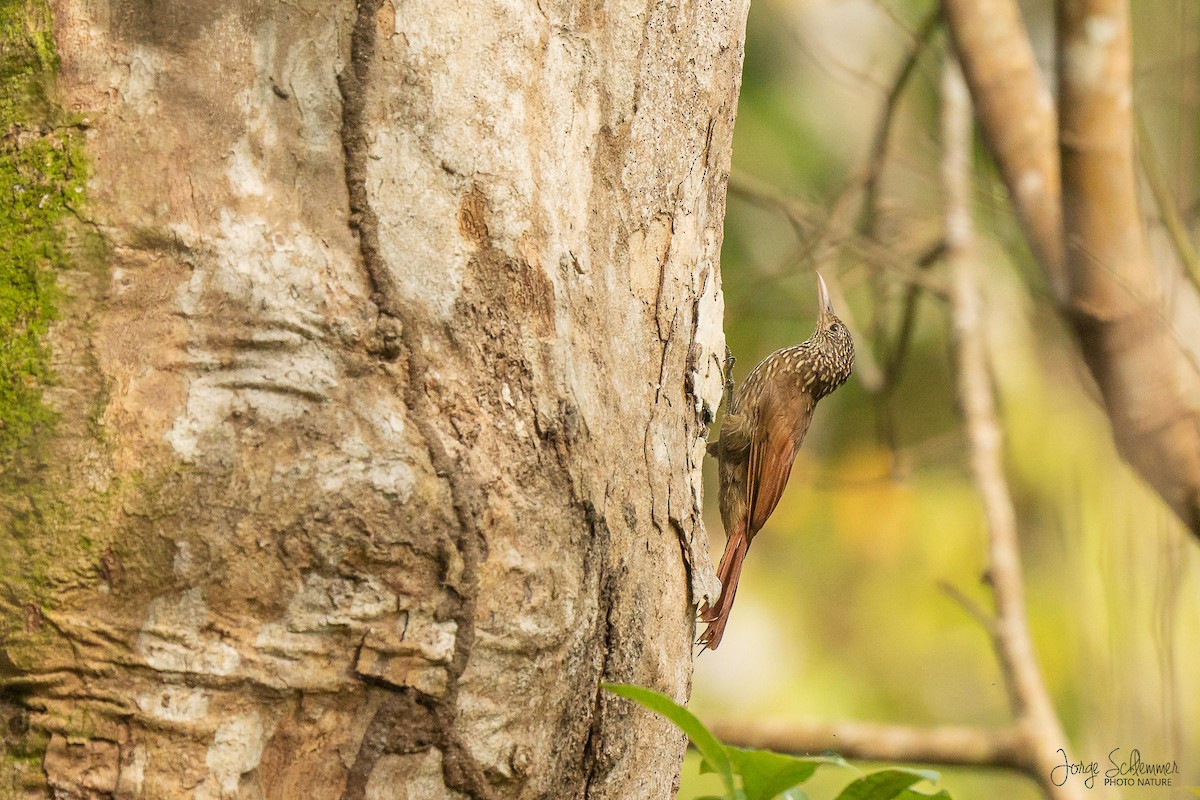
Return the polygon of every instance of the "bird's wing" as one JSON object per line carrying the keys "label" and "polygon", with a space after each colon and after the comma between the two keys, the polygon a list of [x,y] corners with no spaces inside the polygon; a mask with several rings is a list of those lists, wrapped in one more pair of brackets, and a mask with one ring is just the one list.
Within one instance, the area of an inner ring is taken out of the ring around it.
{"label": "bird's wing", "polygon": [[711,444],[718,444],[717,452],[724,451],[727,455],[742,456],[751,444],[751,422],[745,414],[736,413],[727,413],[723,421],[719,441]]}
{"label": "bird's wing", "polygon": [[788,480],[795,457],[806,432],[815,404],[809,392],[800,392],[782,401],[776,396],[766,396],[764,406],[776,406],[760,408],[760,418],[767,422],[757,428],[751,440],[747,482],[749,521],[749,530],[751,537],[762,527],[777,505]]}

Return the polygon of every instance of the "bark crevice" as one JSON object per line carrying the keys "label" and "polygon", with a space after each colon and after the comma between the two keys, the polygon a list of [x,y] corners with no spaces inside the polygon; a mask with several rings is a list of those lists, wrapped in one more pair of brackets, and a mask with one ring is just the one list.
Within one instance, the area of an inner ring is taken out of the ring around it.
{"label": "bark crevice", "polygon": [[369,147],[366,129],[366,111],[371,63],[376,54],[376,17],[382,5],[382,0],[362,0],[356,3],[356,16],[352,30],[349,62],[337,77],[337,84],[342,100],[342,141],[346,184],[350,208],[349,224],[357,234],[362,260],[372,292],[372,300],[382,314],[394,317],[400,317],[399,293],[380,251],[378,216],[371,205],[367,188],[367,162]]}
{"label": "bark crevice", "polygon": [[[458,683],[468,664],[475,641],[474,623],[479,580],[479,566],[486,554],[486,543],[477,521],[482,507],[482,489],[447,449],[437,425],[437,409],[430,409],[424,383],[429,366],[415,334],[417,320],[405,318],[399,290],[380,249],[378,216],[371,204],[367,183],[369,144],[366,129],[366,111],[372,63],[376,55],[376,17],[383,5],[382,0],[365,0],[356,4],[356,15],[351,35],[349,63],[337,79],[343,107],[341,136],[345,161],[345,176],[350,209],[349,224],[357,235],[363,265],[380,318],[376,340],[369,349],[389,362],[402,354],[408,371],[399,378],[411,421],[418,430],[436,474],[447,482],[459,529],[450,535],[462,566],[456,580],[451,577],[454,568],[448,567],[446,585],[457,598],[447,613],[457,624],[453,657],[447,668],[447,689],[439,699],[400,689],[404,701],[393,700],[375,713],[368,732],[375,737],[364,743],[351,774],[364,762],[366,776],[377,758],[410,740],[406,717],[389,712],[398,702],[411,709],[426,707],[433,722],[427,745],[441,749],[444,784],[475,799],[494,796],[483,770],[462,742],[456,726]],[[351,792],[358,784],[347,785],[345,800],[359,796]]]}
{"label": "bark crevice", "polygon": [[[597,609],[595,638],[603,640],[602,656],[600,661],[598,683],[615,679],[610,673],[612,657],[616,650],[617,629],[612,617],[615,604],[615,588],[608,556],[610,548],[610,535],[604,516],[588,500],[584,506],[591,537],[589,556],[599,561],[597,581]],[[603,687],[597,686],[588,726],[588,731],[583,750],[583,767],[585,775],[583,796],[584,800],[591,798],[593,783],[602,777],[609,768],[608,758],[603,748],[606,705]]]}

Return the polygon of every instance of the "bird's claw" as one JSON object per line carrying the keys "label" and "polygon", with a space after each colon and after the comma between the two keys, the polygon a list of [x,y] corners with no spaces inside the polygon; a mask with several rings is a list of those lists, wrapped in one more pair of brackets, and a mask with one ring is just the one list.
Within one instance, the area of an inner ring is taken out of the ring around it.
{"label": "bird's claw", "polygon": [[722,402],[727,413],[729,410],[733,395],[734,389],[733,368],[736,362],[736,358],[732,354],[727,344],[725,350],[725,357],[723,365],[723,395]]}

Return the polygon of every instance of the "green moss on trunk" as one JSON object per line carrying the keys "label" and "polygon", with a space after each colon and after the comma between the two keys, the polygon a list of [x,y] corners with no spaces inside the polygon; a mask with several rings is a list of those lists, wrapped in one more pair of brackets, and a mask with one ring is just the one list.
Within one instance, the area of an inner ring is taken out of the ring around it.
{"label": "green moss on trunk", "polygon": [[46,519],[36,495],[54,491],[41,485],[41,471],[35,468],[41,443],[55,422],[55,414],[43,400],[43,389],[53,381],[46,338],[59,298],[55,275],[69,261],[62,222],[83,200],[85,175],[81,127],[52,102],[57,62],[49,6],[42,0],[0,0],[0,572],[5,578],[4,616],[0,618],[0,798],[35,796],[46,792],[41,764],[46,742],[44,733],[30,728],[23,698],[29,687],[20,680],[20,667],[10,659],[8,635],[24,616],[26,640],[32,641],[50,634],[29,629],[45,628],[38,605],[28,600],[31,582],[44,578],[49,557],[33,559],[28,545]]}
{"label": "green moss on trunk", "polygon": [[55,314],[57,295],[53,270],[66,260],[60,221],[82,201],[84,174],[79,127],[50,101],[57,64],[48,9],[42,0],[0,0],[0,281],[0,472],[10,466],[19,451],[30,448],[51,425],[55,415],[42,401],[42,388],[52,380],[45,334]]}

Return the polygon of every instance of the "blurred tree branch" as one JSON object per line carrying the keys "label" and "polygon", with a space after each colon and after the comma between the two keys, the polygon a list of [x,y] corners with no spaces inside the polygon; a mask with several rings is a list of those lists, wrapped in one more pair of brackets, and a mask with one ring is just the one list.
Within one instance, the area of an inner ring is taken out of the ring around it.
{"label": "blurred tree branch", "polygon": [[934,10],[928,15],[915,35],[913,43],[899,66],[886,94],[872,141],[872,146],[861,178],[864,192],[862,211],[865,221],[860,225],[869,235],[873,235],[878,213],[879,182],[886,159],[887,147],[900,99],[913,74],[920,59],[938,26],[941,16],[941,7],[935,5]]}
{"label": "blurred tree branch", "polygon": [[796,754],[817,754],[835,752],[843,758],[902,763],[1025,769],[1025,755],[1028,749],[1023,729],[1013,726],[992,729],[973,726],[941,726],[922,729],[909,726],[861,722],[763,724],[750,722],[718,721],[709,727],[721,741],[744,747],[766,748],[774,751]]}
{"label": "blurred tree branch", "polygon": [[[827,213],[815,203],[781,191],[766,181],[735,168],[730,174],[728,192],[762,208],[777,211],[789,222],[803,247],[788,262],[803,261],[821,247],[815,241],[825,236],[834,225]],[[926,269],[940,257],[941,239],[922,247],[913,263],[897,254],[894,250],[872,239],[850,234],[839,234],[839,241],[867,262],[887,267],[903,283],[943,300],[947,297],[946,289],[940,282],[928,276]],[[813,261],[819,269],[820,261]],[[779,277],[773,274],[769,278]]]}
{"label": "blurred tree branch", "polygon": [[792,226],[798,238],[803,238],[807,230],[819,226],[823,219],[823,212],[813,204],[791,195],[784,194],[768,183],[743,171],[735,169],[731,171],[728,183],[728,191],[762,207],[780,211]]}
{"label": "blurred tree branch", "polygon": [[993,618],[981,605],[955,585],[947,581],[940,581],[939,586],[946,595],[957,604],[975,621],[979,624],[990,637],[995,637],[995,626]]}
{"label": "blurred tree branch", "polygon": [[948,58],[943,83],[943,187],[947,266],[951,273],[952,309],[959,402],[964,416],[971,458],[971,468],[982,499],[988,528],[988,578],[995,604],[995,613],[990,630],[993,646],[1001,665],[1016,723],[1024,735],[1023,766],[1050,798],[1081,798],[1083,783],[1067,781],[1058,786],[1052,779],[1054,768],[1063,762],[1058,750],[1070,749],[1041,674],[1027,623],[1016,514],[1003,469],[1002,432],[997,416],[983,320],[983,304],[977,278],[973,239],[970,160],[972,132],[971,109],[966,87],[958,65]]}
{"label": "blurred tree branch", "polygon": [[1194,285],[1200,289],[1200,259],[1191,240],[1186,225],[1182,219],[1161,166],[1158,161],[1147,129],[1141,116],[1135,115],[1137,127],[1136,145],[1140,164],[1148,186],[1159,210],[1161,219],[1177,255]]}
{"label": "blurred tree branch", "polygon": [[[877,300],[871,326],[872,339],[881,363],[876,400],[878,438],[892,455],[892,474],[897,475],[904,471],[898,455],[899,445],[894,404],[894,394],[917,320],[921,292],[917,283],[910,283],[906,289],[901,320],[894,344],[889,347],[886,322],[885,302],[886,289],[877,271],[873,287]],[[916,69],[921,57],[938,28],[942,13],[939,5],[935,3],[913,38],[905,57],[901,62],[885,96],[862,177],[863,193],[858,229],[870,240],[878,241],[880,212],[879,204],[880,184],[886,160],[887,149],[900,100]],[[924,271],[937,262],[943,249],[940,241],[916,262],[917,269]]]}
{"label": "blurred tree branch", "polygon": [[[1105,398],[1119,450],[1157,490],[1192,530],[1200,536],[1200,368],[1173,331],[1164,306],[1167,295],[1185,291],[1195,297],[1195,290],[1175,271],[1169,293],[1165,294],[1159,270],[1150,257],[1137,204],[1130,95],[1131,47],[1127,4],[1113,0],[1088,0],[1078,4],[1059,3],[1058,33],[1063,201],[1070,293],[1067,303],[1086,358]],[[1106,27],[1104,36],[1097,34],[1096,26]]]}
{"label": "blurred tree branch", "polygon": [[1057,292],[1065,287],[1063,234],[1056,121],[1052,96],[1039,72],[1032,47],[1015,0],[941,0],[946,22],[971,92],[973,103],[985,140],[990,147],[1034,255],[1044,265]]}
{"label": "blurred tree branch", "polygon": [[942,0],[947,23],[973,95],[982,132],[994,156],[1032,250],[1049,277],[1061,313],[1074,329],[1086,363],[1102,394],[1119,452],[1198,537],[1200,522],[1200,343],[1177,334],[1174,315],[1197,315],[1200,299],[1179,268],[1169,272],[1167,287],[1149,254],[1137,201],[1132,145],[1131,60],[1128,9],[1124,0],[1087,0],[1059,3],[1058,34],[1059,120],[1037,64],[1015,0]]}
{"label": "blurred tree branch", "polygon": [[[900,324],[895,343],[888,356],[884,366],[885,381],[890,387],[898,380],[916,323],[917,304],[920,297],[921,286],[915,282],[911,282],[906,290]],[[916,268],[923,270],[927,270],[940,261],[945,253],[946,245],[944,240],[939,240],[916,261]]]}

